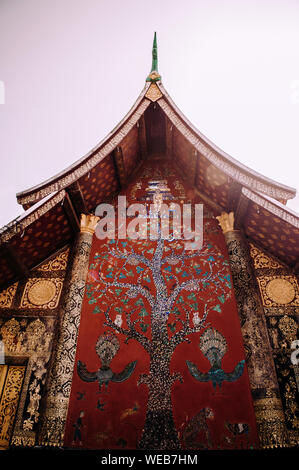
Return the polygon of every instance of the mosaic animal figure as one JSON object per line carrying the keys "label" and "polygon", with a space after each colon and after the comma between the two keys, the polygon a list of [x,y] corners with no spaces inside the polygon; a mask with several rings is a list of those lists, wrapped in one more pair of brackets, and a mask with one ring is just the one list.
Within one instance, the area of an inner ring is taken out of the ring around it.
{"label": "mosaic animal figure", "polygon": [[[187,423],[183,431],[182,435],[182,439],[187,449],[200,449],[208,447],[211,448],[212,444],[210,432],[207,422],[207,420],[211,420],[214,419],[214,413],[212,409],[208,407],[204,408],[192,418]],[[200,432],[203,432],[205,435],[207,443],[206,445],[198,441],[198,436]]]}
{"label": "mosaic animal figure", "polygon": [[226,436],[225,441],[230,445],[236,447],[237,440],[239,436],[244,436],[246,441],[246,446],[248,449],[249,445],[249,436],[250,428],[248,424],[246,423],[231,423],[227,421],[225,423],[225,428],[231,433],[230,436]]}
{"label": "mosaic animal figure", "polygon": [[213,328],[208,328],[201,337],[199,346],[201,351],[211,364],[210,370],[206,373],[200,371],[195,364],[190,361],[186,361],[187,366],[192,376],[200,382],[212,382],[213,388],[216,389],[217,385],[221,388],[223,381],[233,382],[240,378],[243,372],[245,361],[241,360],[232,372],[225,372],[222,368],[222,359],[227,350],[226,340],[220,332]]}
{"label": "mosaic animal figure", "polygon": [[139,409],[139,405],[136,401],[134,405],[132,408],[128,408],[123,411],[120,417],[120,420],[124,419],[129,416],[131,416],[137,413],[138,413]]}
{"label": "mosaic animal figure", "polygon": [[100,393],[104,384],[107,391],[109,381],[121,383],[128,379],[134,371],[137,361],[134,361],[127,364],[121,372],[117,373],[113,372],[110,367],[110,364],[113,358],[119,350],[119,343],[116,337],[112,334],[104,334],[99,337],[96,344],[96,351],[101,361],[101,367],[95,372],[89,372],[86,367],[86,365],[79,360],[77,364],[77,371],[80,379],[86,382],[91,382],[98,381],[99,385],[99,389]]}

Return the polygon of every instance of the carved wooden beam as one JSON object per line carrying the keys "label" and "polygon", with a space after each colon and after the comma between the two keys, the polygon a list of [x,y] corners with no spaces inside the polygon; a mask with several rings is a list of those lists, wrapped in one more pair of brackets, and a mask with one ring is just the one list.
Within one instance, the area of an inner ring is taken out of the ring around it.
{"label": "carved wooden beam", "polygon": [[173,125],[169,120],[165,114],[165,126],[166,132],[165,130],[166,138],[166,152],[167,158],[171,158],[173,154]]}
{"label": "carved wooden beam", "polygon": [[116,171],[120,187],[124,187],[126,184],[127,177],[124,162],[122,148],[119,146],[117,146],[112,153]]}
{"label": "carved wooden beam", "polygon": [[74,208],[76,212],[77,216],[78,216],[82,213],[86,213],[88,212],[83,194],[80,185],[78,181],[77,181],[73,183],[67,188],[67,191],[70,197],[72,205]]}
{"label": "carved wooden beam", "polygon": [[242,187],[236,182],[232,180],[230,182],[230,186],[228,194],[227,206],[226,208],[227,212],[236,211],[240,200],[241,193]]}
{"label": "carved wooden beam", "polygon": [[239,229],[243,228],[245,217],[246,214],[248,209],[249,203],[249,199],[240,194],[239,200],[235,211],[235,228],[239,230]]}
{"label": "carved wooden beam", "polygon": [[77,233],[80,229],[80,223],[77,214],[70,198],[69,194],[67,192],[66,196],[63,201],[63,208],[65,212],[67,218],[74,232]]}
{"label": "carved wooden beam", "polygon": [[140,152],[140,156],[142,160],[146,159],[148,151],[147,148],[146,130],[145,121],[144,114],[143,114],[137,124],[138,126],[138,135]]}

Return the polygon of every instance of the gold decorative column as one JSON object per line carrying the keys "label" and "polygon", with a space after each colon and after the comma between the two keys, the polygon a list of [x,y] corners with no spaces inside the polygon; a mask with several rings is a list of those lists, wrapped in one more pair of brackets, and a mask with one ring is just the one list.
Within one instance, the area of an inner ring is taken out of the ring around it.
{"label": "gold decorative column", "polygon": [[253,399],[261,448],[282,447],[288,445],[288,440],[283,409],[280,397],[275,368],[263,308],[256,281],[246,240],[241,230],[234,230],[234,213],[223,213],[217,218],[223,232],[227,246],[235,294],[239,313],[251,388]]}
{"label": "gold decorative column", "polygon": [[80,323],[81,311],[89,262],[89,257],[92,244],[92,239],[95,228],[99,218],[92,215],[81,214],[81,218],[80,231],[77,237],[73,253],[73,262],[66,282],[64,298],[56,335],[56,340],[51,361],[51,366],[49,371],[44,409],[41,421],[38,440],[40,445],[55,446],[62,446],[64,439],[64,431],[66,420],[73,373],[76,351],[78,331]]}

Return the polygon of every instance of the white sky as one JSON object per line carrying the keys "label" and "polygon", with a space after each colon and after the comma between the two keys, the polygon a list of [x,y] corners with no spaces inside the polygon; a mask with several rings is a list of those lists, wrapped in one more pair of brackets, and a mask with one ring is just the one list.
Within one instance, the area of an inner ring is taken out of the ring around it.
{"label": "white sky", "polygon": [[[144,86],[145,79],[150,70],[153,32],[157,30],[159,66],[163,84],[178,106],[194,125],[218,146],[235,158],[262,174],[292,187],[299,189],[299,0],[163,0],[152,2],[140,0],[0,0],[0,91],[5,86],[5,103],[0,105],[0,227],[22,213],[24,209],[16,203],[15,194],[43,181],[59,172],[85,154],[108,134],[129,110]],[[287,205],[299,212],[299,196]]]}

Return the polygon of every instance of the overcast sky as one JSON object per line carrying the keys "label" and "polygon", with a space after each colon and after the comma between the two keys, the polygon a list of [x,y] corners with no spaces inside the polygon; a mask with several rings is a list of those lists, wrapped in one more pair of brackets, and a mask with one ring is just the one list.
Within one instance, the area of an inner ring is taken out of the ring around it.
{"label": "overcast sky", "polygon": [[[163,84],[177,105],[195,126],[218,146],[242,163],[267,176],[299,190],[299,0],[165,0],[153,2],[141,0],[0,0],[0,155],[1,159],[0,212],[0,227],[22,213],[23,209],[16,202],[15,194],[51,177],[84,155],[110,132],[129,110],[144,86],[145,79],[150,70],[153,33],[157,30],[159,67]],[[299,197],[287,204],[299,213]]]}

